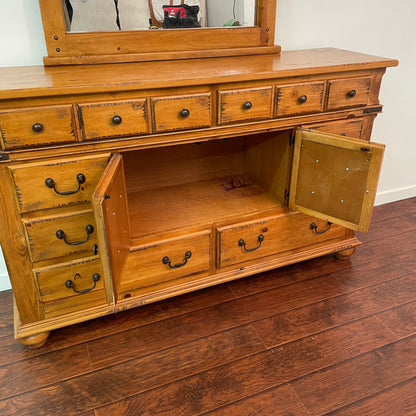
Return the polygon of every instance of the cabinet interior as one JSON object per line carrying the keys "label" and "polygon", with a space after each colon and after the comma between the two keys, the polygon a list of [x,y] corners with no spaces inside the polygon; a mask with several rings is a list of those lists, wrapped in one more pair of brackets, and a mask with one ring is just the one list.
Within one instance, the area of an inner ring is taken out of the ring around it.
{"label": "cabinet interior", "polygon": [[285,193],[289,185],[292,149],[289,145],[290,131],[282,132],[158,148],[123,153],[131,238],[138,243],[168,232],[190,230],[197,228],[208,228],[216,224],[236,218],[248,217],[283,206],[285,199]]}

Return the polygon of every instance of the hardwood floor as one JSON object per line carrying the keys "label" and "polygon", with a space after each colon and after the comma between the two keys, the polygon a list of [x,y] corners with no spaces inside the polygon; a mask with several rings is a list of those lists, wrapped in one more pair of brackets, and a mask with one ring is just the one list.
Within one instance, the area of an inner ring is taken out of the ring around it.
{"label": "hardwood floor", "polygon": [[358,235],[363,244],[349,260],[343,261],[327,256],[106,317],[52,332],[44,348],[28,350],[13,340],[11,291],[0,293],[0,415],[107,416],[127,415],[292,416],[335,415],[340,416],[393,416],[416,415],[416,198],[376,207],[369,235]]}

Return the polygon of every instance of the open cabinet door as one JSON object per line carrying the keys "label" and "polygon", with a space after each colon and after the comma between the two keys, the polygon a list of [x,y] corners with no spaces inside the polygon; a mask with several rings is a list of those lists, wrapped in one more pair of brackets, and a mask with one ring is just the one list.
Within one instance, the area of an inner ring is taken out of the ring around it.
{"label": "open cabinet door", "polygon": [[101,258],[106,280],[107,296],[112,298],[114,303],[116,291],[118,287],[122,269],[129,251],[130,235],[128,208],[126,189],[122,155],[114,155],[111,159],[101,178],[93,195],[92,201],[97,227],[97,234]]}
{"label": "open cabinet door", "polygon": [[295,141],[289,203],[291,209],[344,226],[357,231],[368,232],[384,150],[384,145],[306,129],[297,129]]}

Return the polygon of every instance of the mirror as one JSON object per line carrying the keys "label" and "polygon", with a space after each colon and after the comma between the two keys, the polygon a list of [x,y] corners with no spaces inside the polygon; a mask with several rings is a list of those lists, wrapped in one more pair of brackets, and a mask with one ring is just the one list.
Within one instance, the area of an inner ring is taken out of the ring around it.
{"label": "mirror", "polygon": [[274,44],[274,24],[276,9],[276,0],[178,0],[100,0],[39,0],[48,55],[44,60],[44,65],[67,65],[93,63],[126,62],[164,60],[263,54],[280,52],[280,47]]}
{"label": "mirror", "polygon": [[165,28],[230,27],[256,26],[255,20],[256,0],[185,0],[181,1],[167,0],[100,0],[99,4],[96,0],[62,0],[67,32],[85,32],[131,30],[141,30]]}

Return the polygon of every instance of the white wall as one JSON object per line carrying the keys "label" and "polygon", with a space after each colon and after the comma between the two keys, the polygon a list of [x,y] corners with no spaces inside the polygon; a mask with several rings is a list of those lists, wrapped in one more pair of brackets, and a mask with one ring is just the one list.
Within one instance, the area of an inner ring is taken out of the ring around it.
{"label": "white wall", "polygon": [[[328,46],[353,50],[400,60],[399,68],[389,68],[383,80],[380,99],[384,106],[384,113],[377,117],[374,126],[373,139],[386,144],[387,146],[377,200],[379,204],[409,197],[416,196],[416,140],[413,124],[414,97],[416,97],[416,83],[414,74],[416,66],[415,44],[416,40],[416,26],[413,21],[416,14],[416,0],[410,0],[326,0],[278,0],[276,43],[280,44],[283,50],[322,47]],[[0,0],[0,66],[40,65],[46,52],[39,9],[37,0],[16,0],[10,1]],[[0,290],[10,288],[4,263],[0,255]]]}

